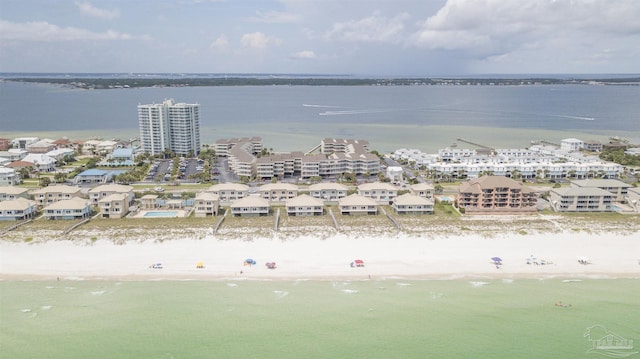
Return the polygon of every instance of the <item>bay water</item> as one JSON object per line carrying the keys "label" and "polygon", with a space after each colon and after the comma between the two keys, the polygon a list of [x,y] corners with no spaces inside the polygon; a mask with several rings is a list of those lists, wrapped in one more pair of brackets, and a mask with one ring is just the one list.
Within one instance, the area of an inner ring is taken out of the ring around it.
{"label": "bay water", "polygon": [[494,147],[528,147],[533,139],[557,142],[563,138],[574,137],[607,141],[610,136],[618,136],[640,143],[640,86],[540,85],[510,86],[265,86],[175,87],[96,90],[85,90],[54,85],[8,82],[0,82],[0,137],[31,135],[88,139],[94,136],[125,139],[138,136],[137,104],[159,103],[168,97],[180,102],[199,103],[201,107],[201,129],[202,143],[212,143],[221,138],[245,136],[262,136],[266,147],[281,151],[308,150],[325,137],[366,139],[373,148],[385,153],[405,146],[429,151],[455,144],[458,138]]}

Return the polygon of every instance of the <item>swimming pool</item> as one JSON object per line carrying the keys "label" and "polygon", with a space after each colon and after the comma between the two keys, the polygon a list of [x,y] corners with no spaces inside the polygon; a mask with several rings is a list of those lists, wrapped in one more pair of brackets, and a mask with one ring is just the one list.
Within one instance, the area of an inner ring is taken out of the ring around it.
{"label": "swimming pool", "polygon": [[143,217],[148,218],[153,218],[172,217],[178,217],[178,212],[176,211],[149,211],[144,214]]}

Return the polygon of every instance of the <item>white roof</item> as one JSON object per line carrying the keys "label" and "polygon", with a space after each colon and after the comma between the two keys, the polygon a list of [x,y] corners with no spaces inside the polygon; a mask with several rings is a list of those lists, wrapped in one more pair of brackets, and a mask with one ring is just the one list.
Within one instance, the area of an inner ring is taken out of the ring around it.
{"label": "white roof", "polygon": [[230,207],[234,208],[251,207],[269,207],[269,203],[267,200],[257,196],[248,196],[241,199],[239,199],[233,202]]}
{"label": "white roof", "polygon": [[31,162],[35,164],[43,164],[47,165],[55,163],[56,161],[55,159],[47,155],[43,154],[30,154],[28,155],[22,159],[22,161]]}
{"label": "white roof", "polygon": [[65,185],[55,185],[46,187],[34,190],[31,192],[32,194],[49,193],[67,193],[71,194],[76,193],[81,191],[80,187],[76,187]]}
{"label": "white roof", "polygon": [[0,186],[0,193],[11,194],[15,195],[20,194],[27,192],[29,192],[27,188],[12,186]]}
{"label": "white roof", "polygon": [[298,186],[293,184],[287,183],[278,182],[276,183],[271,183],[263,185],[259,187],[259,191],[266,191],[279,190],[292,191],[296,191],[298,190]]}
{"label": "white roof", "polygon": [[311,191],[328,190],[326,189],[334,190],[338,190],[347,191],[348,189],[347,187],[339,183],[327,182],[323,182],[321,183],[313,184],[309,186],[309,190]]}
{"label": "white roof", "polygon": [[304,194],[303,194],[296,197],[290,199],[286,201],[286,206],[323,206],[323,201],[314,197]]}
{"label": "white roof", "polygon": [[206,191],[208,192],[229,191],[229,190],[238,191],[248,191],[249,189],[248,185],[237,183],[228,182],[226,183],[220,183],[212,186]]}
{"label": "white roof", "polygon": [[408,193],[402,195],[397,197],[394,199],[394,203],[395,203],[399,205],[429,205],[433,204],[433,202],[423,197]]}
{"label": "white roof", "polygon": [[0,201],[0,210],[23,210],[25,209],[36,205],[37,204],[33,201],[28,200],[24,198],[16,198],[18,199],[4,201]]}

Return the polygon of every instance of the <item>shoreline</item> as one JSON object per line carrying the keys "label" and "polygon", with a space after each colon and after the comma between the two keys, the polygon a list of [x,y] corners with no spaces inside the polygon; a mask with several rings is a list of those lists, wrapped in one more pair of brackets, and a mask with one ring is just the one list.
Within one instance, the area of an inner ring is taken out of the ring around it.
{"label": "shoreline", "polygon": [[[595,279],[640,278],[640,231],[586,233],[564,232],[519,235],[510,231],[489,239],[477,234],[460,234],[424,237],[403,235],[390,236],[380,235],[353,237],[337,235],[324,239],[303,236],[285,240],[262,238],[251,240],[222,240],[209,237],[202,239],[185,238],[159,242],[130,240],[119,244],[106,240],[88,241],[48,241],[33,243],[0,241],[0,281],[29,280],[58,280],[64,281],[85,280],[158,281],[291,281],[302,280],[325,281],[348,280],[451,280],[540,279]],[[551,262],[544,265],[526,264],[531,256]],[[366,266],[358,268],[349,267],[354,259],[362,259]],[[246,258],[253,258],[258,264],[251,266],[242,265]],[[502,265],[496,266],[490,259],[496,256],[502,258]],[[265,262],[276,262],[276,269],[267,269]],[[149,268],[153,263],[162,263],[162,269]],[[579,258],[587,258],[591,264],[579,264]],[[195,268],[200,261],[205,268]]]}

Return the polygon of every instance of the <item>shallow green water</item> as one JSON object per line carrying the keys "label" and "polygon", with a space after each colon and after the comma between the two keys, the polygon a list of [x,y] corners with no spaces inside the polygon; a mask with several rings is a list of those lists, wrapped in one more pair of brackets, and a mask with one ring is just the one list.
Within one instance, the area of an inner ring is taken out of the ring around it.
{"label": "shallow green water", "polygon": [[[413,358],[442,357],[471,358],[488,357],[495,358],[602,357],[597,354],[586,354],[592,343],[582,335],[589,326],[601,325],[621,336],[635,341],[637,350],[640,345],[640,280],[629,279],[607,280],[586,280],[566,283],[559,279],[543,280],[487,280],[488,284],[475,286],[468,281],[410,281],[398,280],[346,282],[342,281],[244,281],[232,282],[210,281],[159,281],[137,282],[87,281],[44,282],[40,281],[0,281],[0,358],[281,358]],[[558,301],[572,305],[568,307],[556,307]]]}

